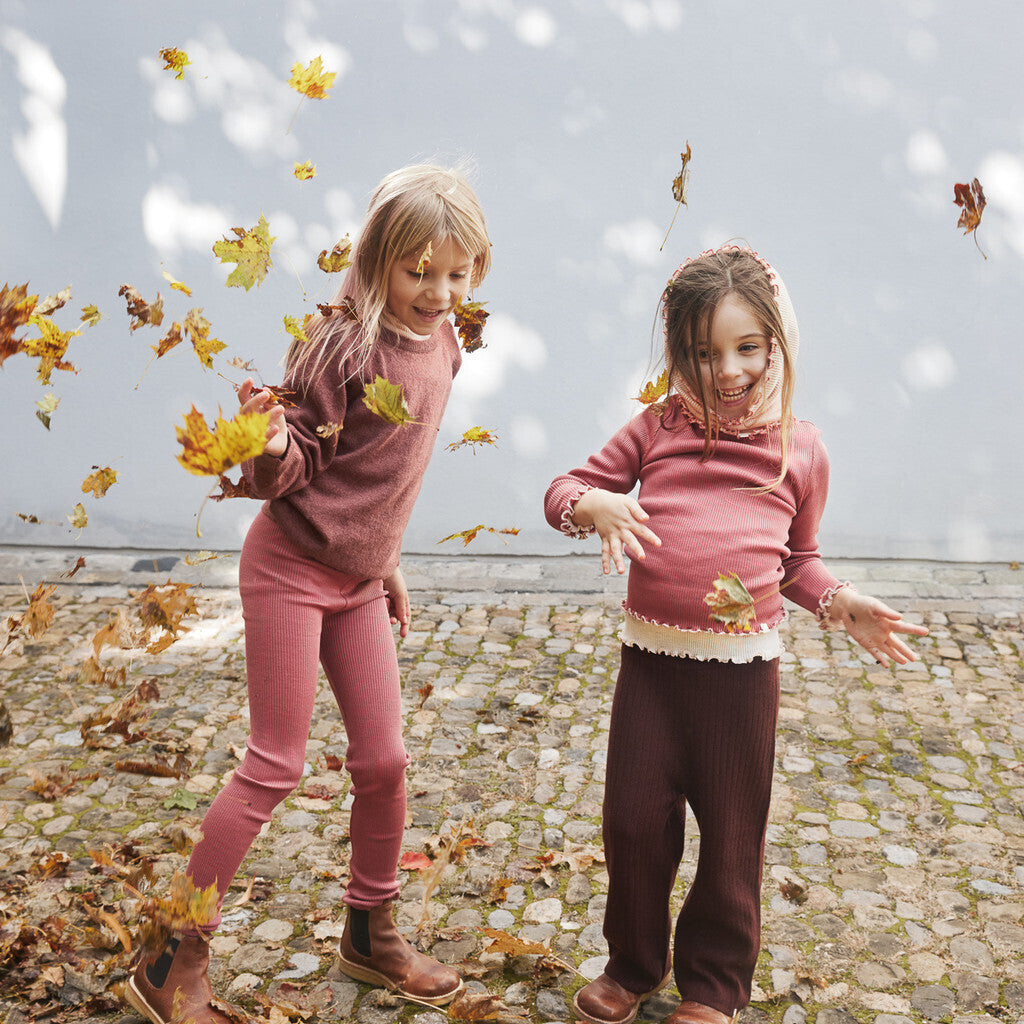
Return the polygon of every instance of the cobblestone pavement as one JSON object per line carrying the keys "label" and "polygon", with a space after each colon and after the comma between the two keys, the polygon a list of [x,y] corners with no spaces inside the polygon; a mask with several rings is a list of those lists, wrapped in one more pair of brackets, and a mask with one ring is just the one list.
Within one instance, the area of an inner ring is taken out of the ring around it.
{"label": "cobblestone pavement", "polygon": [[[786,624],[775,794],[763,889],[764,929],[754,997],[740,1022],[904,1024],[917,1021],[1024,1022],[1024,640],[1024,574],[1004,565],[839,561],[832,568],[932,629],[917,645],[921,663],[883,670],[839,633],[821,634],[811,616],[796,610]],[[430,917],[422,935],[436,957],[464,965],[471,991],[491,993],[525,1021],[566,1020],[579,975],[490,950],[484,927],[548,945],[555,956],[593,978],[604,963],[601,924],[606,879],[600,853],[600,809],[623,580],[603,579],[593,552],[589,558],[409,558],[405,567],[415,601],[412,630],[399,649],[405,688],[410,801],[405,850],[438,856],[437,835],[477,836],[490,845],[472,846],[431,891],[418,871],[405,872],[398,920],[411,929]],[[86,566],[69,581],[57,581],[80,551],[0,548],[2,620],[25,612],[25,592],[44,578],[57,582],[54,623],[43,635],[14,642],[0,660],[14,737],[0,752],[0,969],[13,933],[57,919],[103,931],[82,913],[82,892],[93,891],[104,910],[131,918],[132,906],[94,865],[86,850],[132,839],[165,876],[185,862],[171,841],[194,825],[235,764],[247,732],[242,629],[232,558],[189,567],[172,555],[85,552]],[[439,1023],[445,1015],[413,1004],[394,1005],[337,972],[332,949],[347,856],[347,775],[326,766],[346,751],[338,713],[324,687],[308,745],[308,774],[249,854],[213,948],[213,982],[220,995],[243,1002],[257,992],[313,1010],[311,1019]],[[132,592],[169,579],[195,582],[200,615],[178,641],[159,654],[105,647],[102,667],[126,666],[128,681],[117,690],[74,681],[95,634]],[[10,1024],[22,1024],[43,1006],[100,1006],[126,961],[107,928],[107,951],[80,941],[77,958],[41,973],[30,989],[0,1002]],[[159,689],[142,743],[89,749],[82,745],[81,722],[147,678]],[[184,751],[192,764],[185,779],[155,778],[114,769],[115,760],[152,758],[161,752]],[[88,777],[64,795],[46,800],[29,785],[62,769]],[[679,998],[672,988],[644,1005],[642,1019],[664,1019]],[[111,1001],[106,1011],[81,1011],[80,1020],[138,1021]],[[696,833],[690,834],[676,898],[681,899],[695,864]],[[247,901],[238,898],[253,875],[266,879]]]}

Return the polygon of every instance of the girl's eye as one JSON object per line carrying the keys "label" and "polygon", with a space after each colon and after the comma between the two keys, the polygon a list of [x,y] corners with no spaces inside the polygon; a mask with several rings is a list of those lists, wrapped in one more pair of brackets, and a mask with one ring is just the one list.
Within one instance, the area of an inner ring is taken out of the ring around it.
{"label": "girl's eye", "polygon": [[697,357],[699,361],[704,362],[708,360],[709,356],[707,350],[703,349],[699,349],[697,352]]}

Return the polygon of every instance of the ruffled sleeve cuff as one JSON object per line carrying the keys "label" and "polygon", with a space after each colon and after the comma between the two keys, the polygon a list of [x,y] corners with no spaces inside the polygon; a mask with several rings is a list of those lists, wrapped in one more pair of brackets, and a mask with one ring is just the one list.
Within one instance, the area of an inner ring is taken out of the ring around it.
{"label": "ruffled sleeve cuff", "polygon": [[852,584],[848,581],[844,581],[832,586],[822,595],[815,613],[821,629],[827,631],[838,629],[842,626],[841,621],[833,617],[832,608],[834,600],[839,591],[847,588],[854,589]]}
{"label": "ruffled sleeve cuff", "polygon": [[583,540],[595,532],[594,526],[580,526],[574,521],[573,516],[576,504],[583,494],[594,489],[592,486],[579,483],[572,488],[566,497],[565,504],[560,515],[559,526],[562,533],[569,537]]}

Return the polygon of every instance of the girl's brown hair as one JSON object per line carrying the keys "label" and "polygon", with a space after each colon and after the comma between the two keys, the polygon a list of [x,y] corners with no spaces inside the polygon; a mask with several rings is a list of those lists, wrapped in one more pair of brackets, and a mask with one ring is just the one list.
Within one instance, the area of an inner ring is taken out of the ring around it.
{"label": "girl's brown hair", "polygon": [[354,250],[353,262],[333,303],[345,309],[328,317],[318,313],[307,333],[308,341],[296,340],[289,348],[285,361],[289,376],[298,385],[306,388],[325,366],[355,350],[358,356],[356,374],[362,369],[380,334],[386,316],[388,284],[393,264],[411,255],[419,257],[430,243],[435,247],[449,240],[472,259],[471,287],[479,286],[491,267],[490,242],[479,201],[463,174],[457,169],[424,164],[405,167],[386,176],[371,197],[364,223]]}
{"label": "girl's brown hair", "polygon": [[[751,250],[729,246],[706,253],[682,265],[670,281],[661,299],[665,326],[665,355],[670,389],[686,388],[699,402],[706,430],[702,462],[711,458],[716,448],[720,429],[717,395],[714,388],[706,388],[701,371],[700,350],[708,345],[712,322],[720,304],[727,295],[736,295],[749,309],[771,342],[772,354],[766,374],[781,373],[780,404],[781,465],[778,475],[759,489],[768,491],[776,487],[785,476],[792,414],[794,363],[776,290],[764,264]],[[795,316],[791,329],[795,332]]]}

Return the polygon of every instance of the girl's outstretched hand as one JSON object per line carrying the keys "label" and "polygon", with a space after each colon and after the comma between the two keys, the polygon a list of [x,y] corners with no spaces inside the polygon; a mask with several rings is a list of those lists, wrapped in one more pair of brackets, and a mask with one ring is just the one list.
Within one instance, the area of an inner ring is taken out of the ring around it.
{"label": "girl's outstretched hand", "polygon": [[632,557],[642,560],[646,557],[640,541],[645,541],[657,546],[661,545],[660,539],[644,524],[649,517],[636,500],[628,495],[595,488],[584,493],[575,504],[572,517],[576,524],[583,527],[593,526],[601,538],[602,546],[602,566],[604,574],[609,574],[613,561],[618,574],[625,572],[624,550],[628,549]]}
{"label": "girl's outstretched hand", "polygon": [[850,636],[881,664],[887,668],[891,661],[901,664],[917,660],[917,656],[909,646],[893,634],[898,633],[923,636],[929,632],[925,626],[903,621],[899,613],[875,598],[859,594],[850,587],[838,591],[832,603],[832,616],[843,624]]}
{"label": "girl's outstretched hand", "polygon": [[266,435],[267,441],[264,453],[280,457],[286,451],[288,443],[288,432],[283,408],[276,400],[272,393],[265,389],[255,390],[252,378],[247,378],[239,387],[237,393],[242,412],[269,413],[270,421]]}
{"label": "girl's outstretched hand", "polygon": [[410,601],[406,584],[401,571],[397,566],[393,573],[387,578],[382,581],[386,594],[391,625],[397,624],[400,626],[400,636],[405,637],[408,633],[411,615]]}

